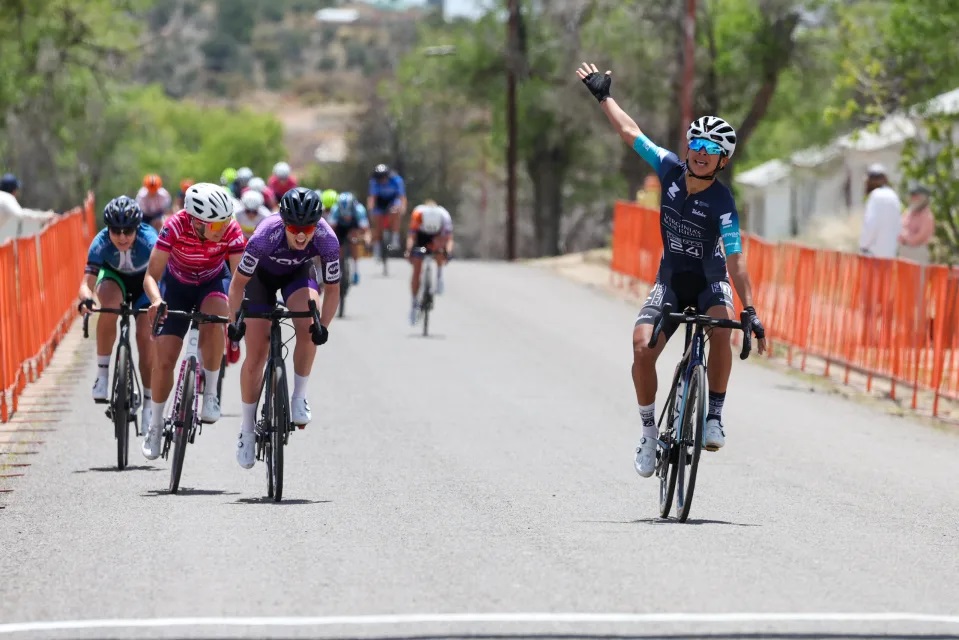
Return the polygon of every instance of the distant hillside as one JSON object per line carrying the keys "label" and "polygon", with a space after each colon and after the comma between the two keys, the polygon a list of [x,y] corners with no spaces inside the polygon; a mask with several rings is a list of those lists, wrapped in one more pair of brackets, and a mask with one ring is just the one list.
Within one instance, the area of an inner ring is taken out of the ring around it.
{"label": "distant hillside", "polygon": [[143,81],[161,83],[171,96],[178,97],[200,94],[211,94],[241,99],[253,89],[302,93],[322,92],[329,100],[348,99],[357,81],[386,71],[415,37],[416,23],[431,14],[423,10],[411,9],[399,11],[383,9],[361,2],[336,5],[356,10],[359,19],[349,24],[320,23],[314,16],[317,10],[337,4],[331,0],[158,0],[145,17],[147,23],[143,56],[137,73]]}

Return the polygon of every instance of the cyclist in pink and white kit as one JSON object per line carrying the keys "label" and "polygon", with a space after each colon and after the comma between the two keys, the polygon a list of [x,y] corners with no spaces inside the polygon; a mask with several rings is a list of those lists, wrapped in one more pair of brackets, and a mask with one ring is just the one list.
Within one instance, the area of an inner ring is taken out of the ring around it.
{"label": "cyclist in pink and white kit", "polygon": [[[166,302],[168,309],[188,312],[197,309],[204,314],[228,316],[227,294],[231,271],[236,268],[245,247],[245,239],[238,223],[232,217],[233,201],[220,186],[208,183],[198,183],[188,188],[184,200],[185,208],[169,218],[163,226],[151,255],[144,281],[144,290],[150,300],[149,321],[154,322],[161,303]],[[164,407],[173,385],[173,374],[189,324],[185,318],[167,317],[156,340],[152,386],[154,410],[148,432],[143,444],[143,454],[150,461],[159,457],[164,418]],[[218,365],[224,352],[224,331],[221,325],[205,324],[200,326],[199,346],[202,362]],[[208,370],[204,364],[205,386],[200,418],[203,423],[215,423],[220,417],[219,401],[215,393],[220,369]]]}

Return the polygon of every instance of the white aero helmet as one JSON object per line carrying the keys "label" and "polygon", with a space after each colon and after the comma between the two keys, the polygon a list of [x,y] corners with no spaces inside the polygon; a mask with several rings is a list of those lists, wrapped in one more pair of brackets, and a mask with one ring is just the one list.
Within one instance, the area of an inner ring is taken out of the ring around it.
{"label": "white aero helmet", "polygon": [[716,116],[704,116],[693,121],[687,131],[687,141],[697,138],[703,138],[720,144],[725,151],[728,158],[732,157],[736,149],[737,139],[735,129],[724,120]]}
{"label": "white aero helmet", "polygon": [[184,199],[184,207],[189,214],[205,223],[221,222],[229,219],[233,212],[233,203],[231,198],[220,185],[209,183],[198,183],[191,186],[186,192]]}
{"label": "white aero helmet", "polygon": [[273,175],[282,180],[288,178],[291,172],[291,168],[289,164],[285,162],[279,162],[274,165],[273,170]]}
{"label": "white aero helmet", "polygon": [[237,179],[241,184],[245,184],[254,177],[253,171],[248,167],[241,167],[237,172]]}
{"label": "white aero helmet", "polygon": [[249,181],[247,186],[251,189],[258,192],[262,192],[266,187],[266,182],[262,178],[258,177],[252,177]]}
{"label": "white aero helmet", "polygon": [[248,211],[258,211],[259,208],[265,204],[264,196],[258,191],[252,188],[244,192],[241,196],[241,201],[244,208]]}

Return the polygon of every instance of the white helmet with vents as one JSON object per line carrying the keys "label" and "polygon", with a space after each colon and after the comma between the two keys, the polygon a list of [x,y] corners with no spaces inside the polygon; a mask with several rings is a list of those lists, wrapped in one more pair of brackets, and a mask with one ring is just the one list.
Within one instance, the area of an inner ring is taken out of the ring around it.
{"label": "white helmet with vents", "polygon": [[697,138],[703,138],[720,144],[723,148],[727,158],[731,158],[735,152],[737,141],[735,129],[724,120],[716,116],[704,116],[692,122],[687,131],[687,141]]}
{"label": "white helmet with vents", "polygon": [[233,212],[233,200],[223,189],[220,185],[209,183],[198,183],[191,186],[186,192],[184,199],[184,207],[190,215],[205,223],[213,223],[228,220]]}
{"label": "white helmet with vents", "polygon": [[251,189],[245,192],[241,196],[241,200],[244,207],[247,211],[258,211],[260,207],[264,206],[264,196],[259,192],[251,188]]}

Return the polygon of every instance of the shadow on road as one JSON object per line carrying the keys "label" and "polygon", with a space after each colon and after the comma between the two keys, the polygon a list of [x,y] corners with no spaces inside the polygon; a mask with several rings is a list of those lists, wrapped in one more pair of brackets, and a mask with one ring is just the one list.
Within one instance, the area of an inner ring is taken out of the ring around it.
{"label": "shadow on road", "polygon": [[718,520],[689,518],[684,524],[680,522],[676,519],[671,517],[667,519],[652,517],[641,519],[624,521],[604,520],[584,520],[578,522],[585,523],[614,524],[640,524],[663,525],[677,525],[681,526],[692,525],[707,525],[711,524],[741,527],[760,527],[763,525],[748,523],[740,523]]}
{"label": "shadow on road", "polygon": [[[116,466],[112,466],[108,467],[94,467],[83,470],[76,470],[72,473],[78,474],[92,472],[117,472],[119,471]],[[138,465],[140,466],[128,466],[122,471],[161,471],[162,468],[150,466]]]}
{"label": "shadow on road", "polygon": [[285,505],[298,505],[321,504],[331,503],[331,500],[290,499],[290,500],[285,499],[277,503],[271,498],[265,496],[258,498],[241,498],[231,503],[234,504],[272,504],[280,506]]}
{"label": "shadow on road", "polygon": [[431,332],[426,336],[422,336],[422,328],[416,333],[411,333],[406,336],[410,339],[416,339],[416,338],[428,340],[432,339],[441,340],[445,340],[447,336],[444,334],[435,334]]}
{"label": "shadow on road", "polygon": [[[185,487],[181,487],[175,496],[207,496],[230,495],[239,495],[239,492],[229,492],[224,490],[206,489],[200,489]],[[150,490],[140,496],[143,497],[151,497],[170,496],[175,495],[170,493],[168,489],[158,489],[156,490]]]}

